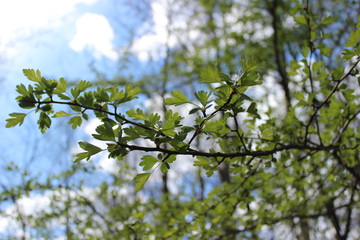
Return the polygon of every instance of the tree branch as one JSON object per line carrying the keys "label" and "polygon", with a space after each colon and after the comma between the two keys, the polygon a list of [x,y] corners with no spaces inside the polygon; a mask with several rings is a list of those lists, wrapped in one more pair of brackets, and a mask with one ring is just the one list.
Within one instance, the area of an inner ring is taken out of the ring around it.
{"label": "tree branch", "polygon": [[132,145],[120,142],[116,142],[120,146],[128,149],[131,151],[157,152],[166,153],[172,155],[183,155],[200,156],[212,158],[212,157],[231,158],[249,156],[258,157],[271,155],[280,152],[287,150],[302,150],[317,151],[321,151],[340,150],[339,146],[332,145],[326,146],[318,146],[314,147],[310,146],[298,145],[294,144],[284,145],[280,147],[273,148],[272,150],[259,150],[255,151],[235,152],[231,153],[217,152],[204,152],[196,150],[189,148],[185,151],[175,150],[171,150],[159,147],[147,147],[135,145]]}

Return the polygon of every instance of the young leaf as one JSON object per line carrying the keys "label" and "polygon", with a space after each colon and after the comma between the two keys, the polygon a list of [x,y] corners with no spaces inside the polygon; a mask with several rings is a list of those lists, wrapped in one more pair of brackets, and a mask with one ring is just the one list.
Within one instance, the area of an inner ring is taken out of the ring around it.
{"label": "young leaf", "polygon": [[102,149],[94,145],[87,142],[79,142],[79,146],[87,152],[83,152],[76,154],[76,158],[75,158],[74,162],[78,162],[82,160],[83,159],[89,160],[91,156],[92,156],[102,151]]}
{"label": "young leaf", "polygon": [[106,89],[100,88],[96,88],[98,89],[94,92],[94,96],[97,102],[107,102],[111,99],[110,98],[108,94],[105,90]]}
{"label": "young leaf", "polygon": [[198,107],[197,107],[195,108],[194,108],[189,111],[189,115],[193,114],[199,111],[200,110],[202,109]]}
{"label": "young leaf", "polygon": [[129,117],[131,117],[136,120],[147,120],[147,117],[146,117],[141,109],[137,108],[136,110],[132,109],[126,112]]}
{"label": "young leaf", "polygon": [[241,79],[241,86],[252,86],[261,84],[261,81],[259,81],[259,77],[258,73],[257,73],[253,71],[249,72],[246,72],[242,75],[240,79]]}
{"label": "young leaf", "polygon": [[260,119],[260,116],[257,111],[258,111],[256,107],[256,106],[255,102],[252,102],[249,107],[248,106],[247,112],[255,116],[255,117]]}
{"label": "young leaf", "polygon": [[208,166],[210,165],[210,161],[206,158],[201,156],[197,156],[197,160],[194,161],[193,166]]}
{"label": "young leaf", "polygon": [[163,162],[160,167],[162,173],[164,174],[170,169],[170,165],[166,162]]}
{"label": "young leaf", "polygon": [[94,145],[87,142],[80,142],[78,143],[81,148],[88,152],[89,152],[89,154],[93,155],[101,151],[102,151],[102,149]]}
{"label": "young leaf", "polygon": [[211,93],[210,92],[200,91],[195,93],[195,97],[199,100],[201,104],[205,107],[211,95]]}
{"label": "young leaf", "polygon": [[41,81],[41,72],[38,70],[36,70],[36,73],[34,69],[23,69],[23,72],[24,74],[29,80],[40,83]]}
{"label": "young leaf", "polygon": [[134,181],[138,182],[136,184],[136,190],[137,192],[141,190],[146,182],[148,180],[151,173],[140,173],[135,176]]}
{"label": "young leaf", "polygon": [[16,86],[16,91],[20,94],[24,96],[27,96],[29,92],[28,91],[25,86],[26,85],[21,84]]}
{"label": "young leaf", "polygon": [[13,113],[9,114],[11,118],[5,120],[7,121],[6,128],[10,128],[15,126],[17,125],[21,126],[27,114],[21,113]]}
{"label": "young leaf", "polygon": [[158,162],[158,159],[153,156],[149,155],[146,155],[141,158],[143,160],[138,164],[141,166],[143,166],[143,170],[146,171],[150,170],[155,164],[156,163]]}
{"label": "young leaf", "polygon": [[72,88],[70,91],[72,96],[73,96],[74,99],[76,99],[79,95],[81,91],[77,88]]}
{"label": "young leaf", "polygon": [[58,111],[60,112],[55,113],[53,117],[62,117],[72,115],[63,111]]}
{"label": "young leaf", "polygon": [[295,22],[298,22],[296,23],[307,25],[307,23],[306,19],[304,15],[299,15],[301,16],[294,17]]}
{"label": "young leaf", "polygon": [[83,95],[83,96],[78,97],[77,101],[79,101],[77,102],[84,106],[91,107],[94,105],[94,101],[93,94],[92,92],[85,92]]}
{"label": "young leaf", "polygon": [[127,98],[132,99],[136,98],[135,95],[139,94],[141,91],[142,90],[138,87],[133,88],[132,85],[127,85],[125,89],[125,91]]}
{"label": "young leaf", "polygon": [[165,104],[168,105],[174,105],[176,106],[181,105],[187,103],[191,103],[191,102],[181,91],[177,90],[178,91],[172,91],[171,93],[173,97],[174,98],[169,98],[165,99]]}
{"label": "young leaf", "polygon": [[175,130],[174,132],[176,125],[175,127],[175,122],[173,118],[169,118],[168,120],[167,118],[163,125],[163,130],[162,130],[164,134],[171,136],[174,136],[175,134]]}
{"label": "young leaf", "polygon": [[19,105],[21,108],[30,109],[35,107],[36,100],[34,94],[28,94],[27,96],[21,97],[18,99]]}
{"label": "young leaf", "polygon": [[40,115],[38,122],[37,122],[42,133],[46,133],[45,132],[49,127],[50,129],[51,124],[51,120],[49,116],[44,112],[41,112]]}
{"label": "young leaf", "polygon": [[60,99],[65,100],[71,100],[71,97],[67,96],[63,94],[59,93],[58,96]]}
{"label": "young leaf", "polygon": [[360,35],[360,29],[357,30],[353,32],[352,31],[349,37],[349,41],[346,43],[345,44],[346,47],[352,47],[357,46],[355,45],[359,43]]}
{"label": "young leaf", "polygon": [[60,94],[65,92],[67,88],[67,84],[64,78],[60,78],[60,79],[53,93],[56,94]]}
{"label": "young leaf", "polygon": [[76,153],[74,163],[78,162],[88,157],[88,153],[86,152],[82,152],[77,154]]}
{"label": "young leaf", "polygon": [[219,75],[218,71],[210,67],[207,68],[202,70],[200,74],[201,79],[200,81],[204,83],[218,83],[222,82],[222,80]]}
{"label": "young leaf", "polygon": [[93,85],[89,82],[84,80],[81,80],[78,85],[77,88],[80,92],[82,92],[86,90],[88,88],[92,86]]}
{"label": "young leaf", "polygon": [[73,129],[75,129],[77,127],[81,126],[82,122],[82,118],[79,116],[75,116],[71,118],[70,118],[68,122],[70,124],[71,124]]}
{"label": "young leaf", "polygon": [[115,136],[114,131],[110,123],[108,122],[104,122],[104,124],[100,125],[96,128],[96,132],[99,134],[92,134],[92,136],[96,139],[104,141],[115,141]]}

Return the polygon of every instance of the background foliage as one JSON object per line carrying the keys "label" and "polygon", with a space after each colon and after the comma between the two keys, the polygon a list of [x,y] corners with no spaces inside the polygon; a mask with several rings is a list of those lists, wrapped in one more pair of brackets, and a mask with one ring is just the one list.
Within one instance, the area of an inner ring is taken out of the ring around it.
{"label": "background foliage", "polygon": [[[105,79],[100,72],[98,82],[81,81],[74,83],[63,79],[55,80],[44,77],[39,70],[25,69],[24,74],[31,83],[17,85],[17,100],[24,113],[11,113],[6,127],[20,126],[29,115],[36,114],[40,132],[45,133],[58,118],[65,118],[74,130],[92,118],[100,119],[91,139],[85,139],[78,144],[82,151],[74,156],[74,164],[71,170],[51,176],[45,181],[24,171],[22,184],[9,188],[3,186],[2,199],[10,201],[16,209],[10,214],[20,225],[20,233],[9,233],[8,238],[20,236],[24,239],[64,237],[68,239],[301,239],[358,239],[359,207],[359,83],[360,39],[359,8],[355,1],[294,1],[268,0],[264,1],[206,0],[187,1],[169,0],[167,4],[167,24],[166,43],[148,65],[153,70],[140,75],[125,73],[126,66],[135,62],[130,44],[120,63],[119,74],[113,79]],[[30,196],[46,196],[49,206],[29,215],[18,206],[21,199]],[[113,170],[103,173],[96,163],[97,156],[115,158]],[[85,184],[79,174],[102,177],[90,184]],[[15,166],[10,166],[8,171],[19,171]]]}

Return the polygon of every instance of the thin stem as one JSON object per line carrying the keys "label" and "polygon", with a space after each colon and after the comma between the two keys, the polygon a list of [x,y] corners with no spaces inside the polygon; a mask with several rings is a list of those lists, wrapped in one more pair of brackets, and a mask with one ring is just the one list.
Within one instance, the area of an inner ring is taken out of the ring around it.
{"label": "thin stem", "polygon": [[345,75],[339,80],[338,80],[336,84],[330,93],[326,98],[319,106],[315,106],[315,110],[313,114],[311,116],[309,121],[306,126],[305,131],[304,141],[304,145],[307,145],[308,139],[309,127],[316,117],[319,110],[328,103],[330,99],[334,94],[334,93],[338,91],[338,88],[341,83],[348,77],[355,68],[360,61],[360,59],[355,62],[355,63]]}

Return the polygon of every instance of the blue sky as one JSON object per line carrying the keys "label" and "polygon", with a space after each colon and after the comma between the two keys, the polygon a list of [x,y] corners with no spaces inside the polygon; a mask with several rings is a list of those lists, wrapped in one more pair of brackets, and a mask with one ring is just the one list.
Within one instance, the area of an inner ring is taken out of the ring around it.
{"label": "blue sky", "polygon": [[[93,63],[98,70],[106,72],[109,77],[116,73],[118,56],[121,52],[121,47],[129,41],[133,35],[138,35],[138,30],[142,28],[142,18],[137,17],[135,12],[124,3],[133,1],[127,0],[13,0],[9,1],[0,1],[0,100],[2,110],[0,114],[1,133],[0,138],[0,187],[5,186],[9,187],[21,183],[20,174],[3,170],[12,161],[19,165],[21,169],[30,171],[30,175],[36,176],[39,172],[44,177],[58,167],[71,167],[72,161],[66,141],[69,133],[72,140],[70,148],[71,153],[78,152],[76,135],[85,136],[83,131],[68,131],[64,128],[52,129],[42,136],[36,125],[36,116],[30,117],[25,122],[23,126],[9,129],[5,128],[5,120],[10,112],[29,112],[18,107],[15,99],[16,95],[15,86],[20,83],[28,84],[22,73],[22,69],[27,68],[39,69],[44,76],[57,79],[61,77],[71,80],[94,80],[94,75],[90,70],[89,64]],[[7,228],[9,223],[0,218],[0,237],[2,230]],[[31,208],[32,201],[28,201],[24,206]],[[64,124],[68,119],[60,119],[58,124]],[[0,208],[6,207],[1,202]],[[52,146],[57,143],[61,145]]]}
{"label": "blue sky", "polygon": [[[13,1],[0,1],[0,80],[0,98],[2,110],[0,114],[0,123],[2,127],[2,133],[0,137],[0,183],[6,185],[17,184],[22,180],[10,173],[4,172],[3,168],[13,161],[23,169],[27,169],[32,174],[42,173],[43,176],[62,167],[70,167],[73,159],[67,154],[58,162],[51,161],[54,154],[61,154],[61,149],[69,152],[69,146],[53,146],[61,142],[66,142],[67,134],[74,134],[70,151],[74,153],[79,152],[76,141],[84,139],[84,132],[80,130],[75,131],[53,128],[43,135],[38,131],[36,124],[36,115],[32,114],[27,118],[23,126],[9,129],[5,129],[6,119],[11,112],[30,112],[18,107],[15,99],[16,95],[15,86],[20,83],[28,84],[21,70],[25,68],[39,69],[44,76],[57,79],[63,77],[69,80],[93,80],[95,76],[91,71],[89,66],[92,62],[96,68],[110,77],[117,72],[118,57],[121,53],[123,47],[133,36],[137,36],[137,43],[133,45],[136,58],[145,63],[148,58],[142,51],[151,51],[151,49],[162,36],[157,36],[160,30],[156,27],[153,32],[149,26],[145,29],[142,24],[143,20],[136,11],[126,4],[133,1],[125,0],[57,0],[15,0]],[[66,125],[67,119],[56,119],[55,123]],[[84,128],[89,133],[94,126]]]}
{"label": "blue sky", "polygon": [[[128,43],[130,39],[135,39],[131,49],[137,62],[136,73],[141,72],[149,59],[153,60],[156,65],[165,54],[164,49],[167,37],[166,27],[167,23],[165,0],[153,0],[150,6],[140,5],[140,11],[132,7],[143,1],[119,0],[46,0],[13,0],[15,1],[0,1],[0,51],[1,55],[0,74],[1,79],[0,98],[3,110],[0,115],[2,130],[0,141],[1,157],[0,168],[5,166],[12,161],[34,173],[55,169],[54,163],[48,159],[55,155],[53,144],[57,144],[57,139],[64,140],[69,133],[82,135],[79,139],[74,138],[70,151],[74,153],[78,152],[76,141],[84,139],[84,132],[77,130],[67,132],[51,129],[44,135],[39,134],[36,124],[36,115],[32,114],[26,120],[23,126],[9,129],[5,129],[5,120],[10,112],[28,112],[28,110],[20,109],[15,100],[16,95],[15,86],[20,83],[28,84],[22,73],[22,69],[27,68],[39,69],[44,76],[57,79],[63,77],[69,80],[94,80],[94,75],[90,70],[89,64],[93,63],[98,70],[106,73],[110,77],[117,72],[118,56],[122,55],[122,47]],[[18,179],[4,174],[0,179],[2,183],[7,184]],[[85,128],[85,132],[89,133],[98,122],[90,121]],[[66,125],[67,118],[52,121]],[[65,160],[67,166],[71,165],[72,158],[68,156]],[[36,145],[40,145],[43,149],[33,150]],[[143,10],[148,11],[147,15],[141,15]],[[173,46],[177,43],[172,41],[169,46]],[[62,149],[68,150],[65,145]],[[31,162],[32,157],[36,162]]]}
{"label": "blue sky", "polygon": [[21,71],[22,68],[38,68],[49,75],[60,76],[71,78],[85,78],[90,77],[88,65],[91,59],[95,59],[99,64],[102,62],[113,62],[116,58],[116,52],[112,47],[120,45],[121,35],[126,33],[117,34],[119,38],[115,39],[115,33],[106,15],[112,13],[105,7],[116,1],[110,0],[101,1],[93,0],[68,0],[64,1],[54,0],[51,1],[41,0],[30,1],[18,0],[0,3],[0,12],[2,25],[0,25],[0,31],[1,47],[5,54],[5,58],[6,72],[12,76]]}

